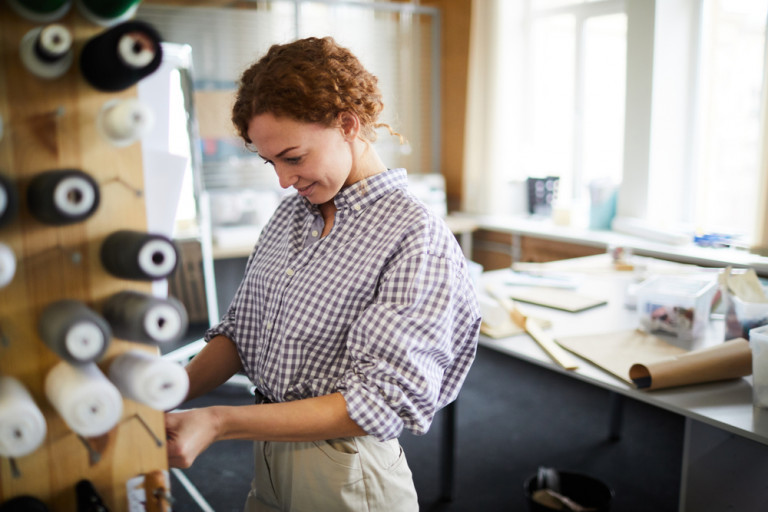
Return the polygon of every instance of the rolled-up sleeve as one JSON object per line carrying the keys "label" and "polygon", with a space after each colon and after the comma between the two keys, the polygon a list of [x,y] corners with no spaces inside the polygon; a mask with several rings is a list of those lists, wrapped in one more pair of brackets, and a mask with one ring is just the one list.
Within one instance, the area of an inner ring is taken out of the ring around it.
{"label": "rolled-up sleeve", "polygon": [[363,429],[381,441],[399,436],[404,427],[418,435],[427,431],[437,410],[455,399],[475,356],[480,320],[474,289],[468,278],[463,258],[425,253],[402,261],[382,278],[377,299],[352,325],[347,340],[349,353],[354,363],[337,385],[345,398],[350,417]]}

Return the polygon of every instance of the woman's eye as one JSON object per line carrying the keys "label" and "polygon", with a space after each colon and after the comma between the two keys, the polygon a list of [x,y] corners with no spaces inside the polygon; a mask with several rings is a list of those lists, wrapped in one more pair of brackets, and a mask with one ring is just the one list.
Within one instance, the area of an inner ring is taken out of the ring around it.
{"label": "woman's eye", "polygon": [[301,159],[301,157],[290,157],[285,159],[286,163],[294,165],[299,163]]}
{"label": "woman's eye", "polygon": [[262,159],[264,162],[265,163],[273,166],[274,168],[274,162],[273,162],[270,160],[266,159],[262,157]]}

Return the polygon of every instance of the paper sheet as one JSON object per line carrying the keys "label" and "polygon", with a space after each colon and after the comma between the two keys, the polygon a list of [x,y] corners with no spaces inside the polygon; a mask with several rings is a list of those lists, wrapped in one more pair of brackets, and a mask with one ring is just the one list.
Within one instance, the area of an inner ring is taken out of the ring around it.
{"label": "paper sheet", "polygon": [[650,363],[671,358],[682,354],[686,351],[669,343],[658,337],[638,329],[587,335],[557,338],[556,342],[568,350],[593,363],[629,384],[634,384],[629,376],[629,370],[633,364],[640,362]]}

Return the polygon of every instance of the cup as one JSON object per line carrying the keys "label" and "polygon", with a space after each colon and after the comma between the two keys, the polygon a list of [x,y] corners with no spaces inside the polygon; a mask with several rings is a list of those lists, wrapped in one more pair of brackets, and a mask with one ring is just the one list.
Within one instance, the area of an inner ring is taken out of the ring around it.
{"label": "cup", "polygon": [[759,327],[749,330],[749,341],[752,352],[752,367],[753,397],[753,404],[758,407],[763,408],[768,408],[768,325]]}

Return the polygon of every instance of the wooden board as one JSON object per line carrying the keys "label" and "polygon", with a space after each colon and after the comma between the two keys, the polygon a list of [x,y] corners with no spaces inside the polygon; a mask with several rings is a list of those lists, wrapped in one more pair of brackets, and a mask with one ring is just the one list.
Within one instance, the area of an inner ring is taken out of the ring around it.
{"label": "wooden board", "polygon": [[[0,227],[0,240],[15,250],[18,266],[13,282],[0,290],[0,327],[5,341],[0,344],[0,373],[18,378],[29,390],[45,416],[48,432],[44,445],[32,454],[15,460],[20,476],[13,475],[8,459],[0,459],[0,502],[25,493],[41,499],[53,510],[75,510],[75,484],[83,478],[91,481],[111,512],[127,510],[125,482],[130,478],[153,470],[167,469],[165,445],[157,446],[152,434],[164,439],[164,414],[124,399],[124,417],[117,427],[102,437],[88,442],[101,455],[98,462],[92,461],[81,439],[71,432],[44,397],[43,385],[46,374],[59,360],[37,336],[37,320],[44,306],[63,298],[82,300],[97,312],[103,299],[123,289],[150,291],[150,285],[113,278],[104,271],[98,258],[101,240],[117,229],[146,229],[141,150],[138,144],[118,149],[102,139],[96,129],[95,119],[104,102],[120,97],[136,97],[136,87],[114,95],[93,90],[80,75],[77,63],[62,77],[47,81],[29,73],[18,58],[20,38],[36,25],[17,16],[4,2],[0,2],[0,113],[4,122],[4,135],[0,142],[0,172],[14,181],[21,195],[19,214],[10,224]],[[101,190],[101,203],[97,213],[82,223],[55,228],[38,222],[28,212],[24,195],[29,179],[44,170],[78,168],[94,176]],[[74,8],[60,22],[73,33],[76,56],[89,38],[105,29],[87,22]],[[116,355],[140,345],[114,340],[100,365],[104,370]],[[148,425],[146,429],[137,415]]]}

